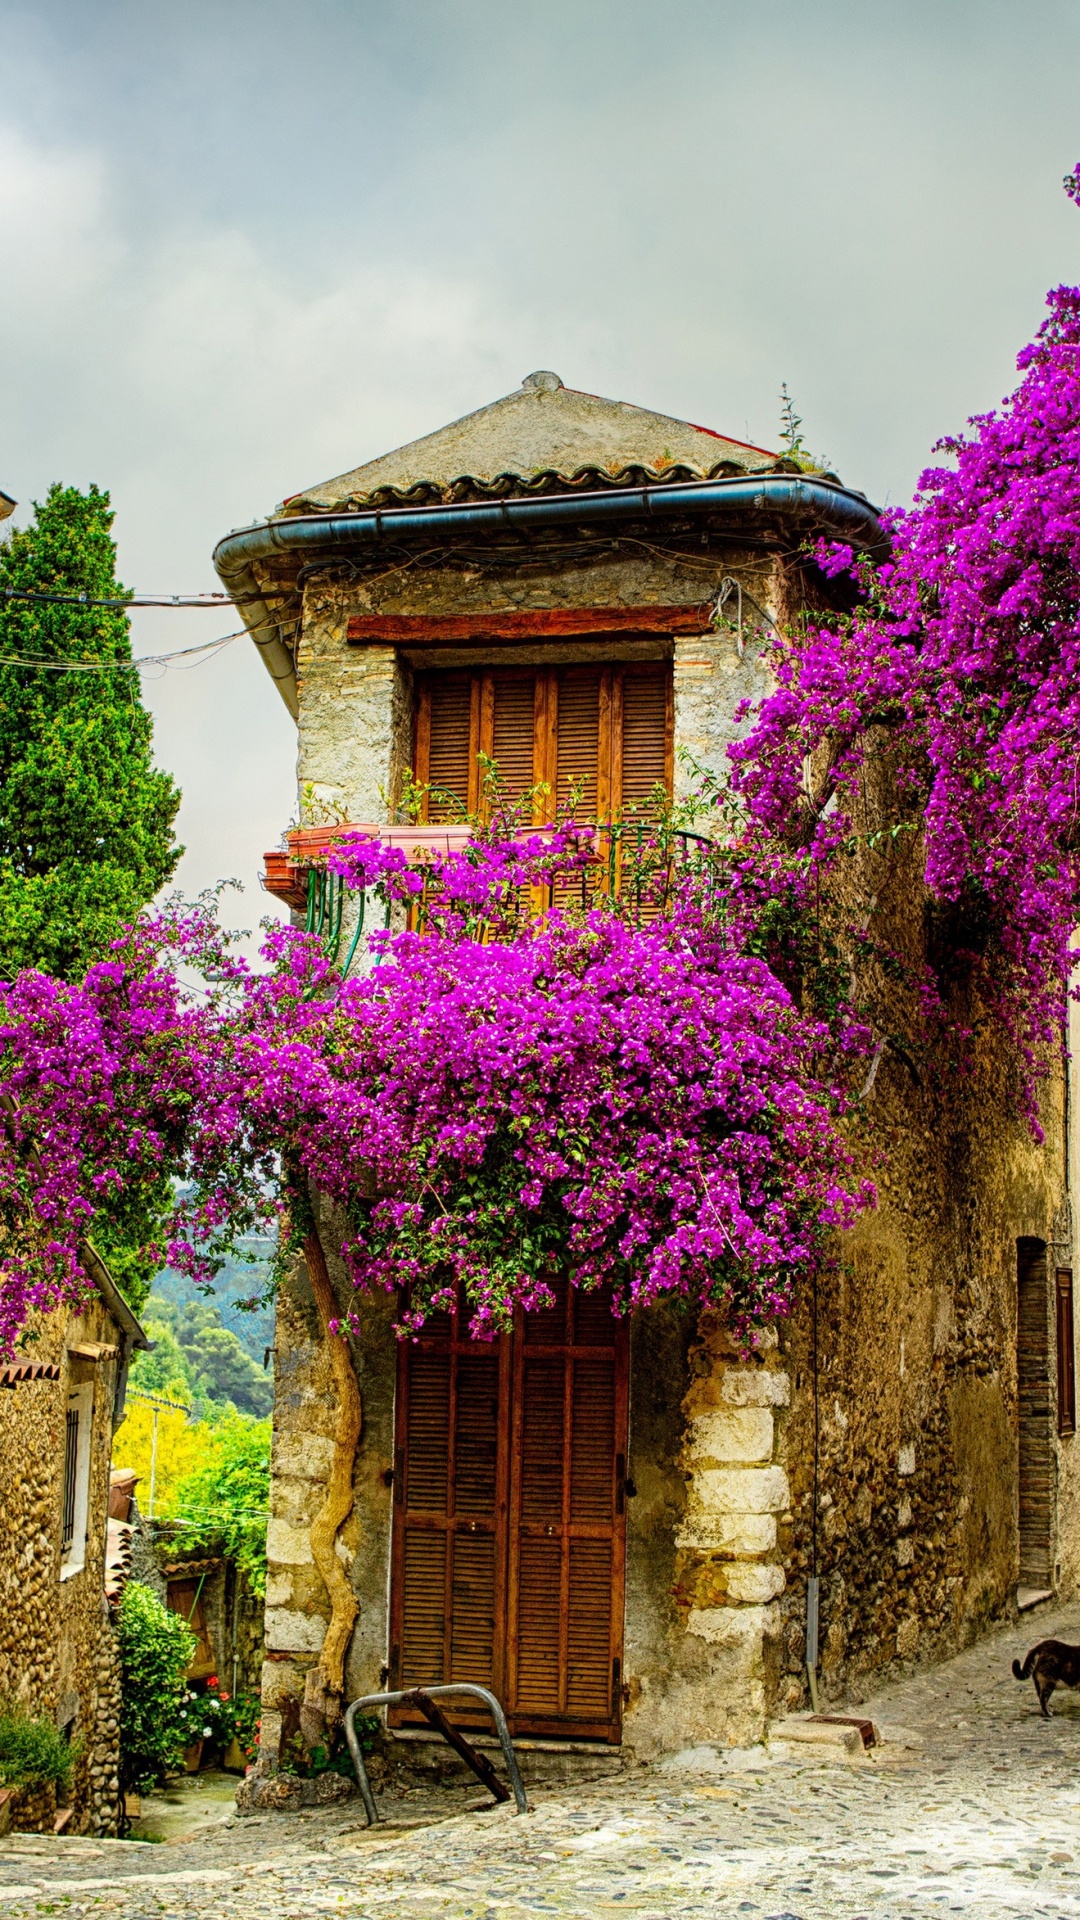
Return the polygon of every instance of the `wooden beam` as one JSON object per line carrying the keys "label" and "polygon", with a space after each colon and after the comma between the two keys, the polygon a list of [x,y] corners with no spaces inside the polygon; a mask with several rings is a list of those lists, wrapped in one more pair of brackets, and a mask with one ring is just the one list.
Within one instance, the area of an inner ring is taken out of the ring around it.
{"label": "wooden beam", "polygon": [[385,643],[415,647],[434,647],[486,641],[519,642],[535,639],[559,639],[572,636],[600,637],[612,634],[700,635],[708,631],[713,613],[712,602],[691,605],[531,609],[470,614],[438,615],[366,615],[349,618],[346,638],[352,644]]}

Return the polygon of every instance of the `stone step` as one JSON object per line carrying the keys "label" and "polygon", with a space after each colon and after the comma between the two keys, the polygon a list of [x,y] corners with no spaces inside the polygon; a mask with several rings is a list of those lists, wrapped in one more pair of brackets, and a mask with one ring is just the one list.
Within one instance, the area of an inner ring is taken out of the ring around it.
{"label": "stone step", "polygon": [[[622,1748],[599,1742],[532,1740],[523,1738],[514,1742],[514,1750],[525,1787],[579,1784],[615,1778],[625,1770],[629,1759]],[[467,1766],[439,1736],[419,1730],[399,1729],[390,1734],[381,1750],[393,1777],[413,1777],[426,1784],[436,1780],[450,1784],[462,1784],[474,1778]],[[489,1735],[470,1735],[473,1745],[491,1759],[501,1777],[504,1770],[499,1742]]]}

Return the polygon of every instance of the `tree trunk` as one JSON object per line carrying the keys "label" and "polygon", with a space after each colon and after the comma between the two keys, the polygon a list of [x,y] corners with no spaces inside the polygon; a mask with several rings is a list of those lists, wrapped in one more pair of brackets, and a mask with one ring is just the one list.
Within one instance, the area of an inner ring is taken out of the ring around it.
{"label": "tree trunk", "polygon": [[358,1601],[336,1548],[337,1535],[354,1508],[353,1471],[362,1425],[362,1401],[347,1340],[341,1331],[333,1331],[330,1322],[338,1318],[338,1308],[329,1276],[324,1250],[316,1226],[311,1226],[303,1245],[311,1287],[332,1366],[338,1401],[334,1439],[334,1457],[323,1506],[310,1527],[312,1556],[327,1588],[331,1603],[331,1616],[318,1664],[308,1672],[300,1726],[308,1750],[325,1740],[341,1716],[344,1687],[344,1662],[358,1611]]}

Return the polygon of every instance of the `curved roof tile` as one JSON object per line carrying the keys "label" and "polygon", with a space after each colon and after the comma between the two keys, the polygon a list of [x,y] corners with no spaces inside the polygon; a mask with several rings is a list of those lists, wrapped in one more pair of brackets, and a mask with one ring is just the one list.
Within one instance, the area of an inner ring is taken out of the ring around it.
{"label": "curved roof tile", "polygon": [[291,513],[402,504],[426,504],[463,499],[693,480],[775,469],[779,456],[702,427],[626,403],[566,388],[555,373],[543,372],[528,375],[519,390],[434,432],[285,501],[280,511]]}

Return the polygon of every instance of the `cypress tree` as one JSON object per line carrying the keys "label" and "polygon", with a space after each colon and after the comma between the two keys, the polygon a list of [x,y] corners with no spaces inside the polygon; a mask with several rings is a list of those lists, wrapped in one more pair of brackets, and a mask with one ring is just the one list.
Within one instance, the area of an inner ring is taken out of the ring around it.
{"label": "cypress tree", "polygon": [[[181,794],[170,777],[151,763],[152,724],[132,670],[49,671],[47,662],[74,661],[92,666],[132,660],[126,614],[100,607],[0,599],[0,978],[32,965],[74,979],[106,952],[119,927],[148,902],[173,872],[180,854],[172,829]],[[0,587],[105,599],[124,596],[117,581],[109,495],[93,486],[86,493],[55,485],[35,508],[35,522],[0,545]]]}

